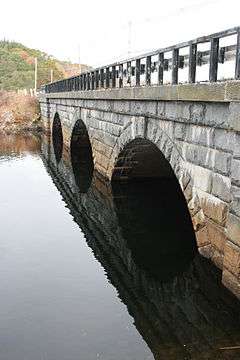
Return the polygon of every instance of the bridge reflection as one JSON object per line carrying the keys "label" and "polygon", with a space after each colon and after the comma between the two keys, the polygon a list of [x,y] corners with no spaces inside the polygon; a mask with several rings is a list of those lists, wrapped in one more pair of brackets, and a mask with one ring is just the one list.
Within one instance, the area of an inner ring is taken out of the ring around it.
{"label": "bridge reflection", "polygon": [[[169,180],[113,184],[106,183],[97,173],[93,174],[91,185],[85,193],[81,189],[81,183],[85,181],[83,175],[73,171],[71,156],[74,152],[63,154],[61,161],[57,163],[52,145],[46,137],[42,143],[42,158],[47,169],[68,207],[75,221],[84,233],[88,244],[105,270],[109,280],[117,288],[120,299],[127,305],[129,313],[133,316],[135,325],[152,351],[155,359],[181,360],[186,359],[239,359],[240,350],[221,350],[221,348],[240,344],[239,324],[240,308],[238,303],[221,284],[221,277],[217,269],[196,253],[195,239],[188,214],[181,201],[181,192],[178,198],[173,197],[176,193],[172,191],[174,184]],[[88,179],[89,171],[84,171]]]}

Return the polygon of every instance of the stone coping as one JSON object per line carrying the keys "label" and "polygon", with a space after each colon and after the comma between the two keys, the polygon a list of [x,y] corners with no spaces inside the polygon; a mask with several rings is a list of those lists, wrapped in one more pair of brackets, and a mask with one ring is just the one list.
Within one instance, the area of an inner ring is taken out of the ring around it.
{"label": "stone coping", "polygon": [[57,93],[39,94],[38,97],[39,101],[44,101],[46,98],[51,99],[79,99],[102,100],[149,100],[178,101],[225,102],[240,101],[240,80],[236,80],[234,81],[230,81],[214,83],[204,83],[171,85],[132,87],[117,88],[111,89],[104,89],[84,91],[59,92]]}

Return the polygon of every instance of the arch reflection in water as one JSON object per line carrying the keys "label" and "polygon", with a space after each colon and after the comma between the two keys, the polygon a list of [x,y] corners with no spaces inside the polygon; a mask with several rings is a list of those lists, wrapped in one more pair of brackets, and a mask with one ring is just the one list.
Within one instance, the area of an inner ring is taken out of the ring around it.
{"label": "arch reflection in water", "polygon": [[113,183],[113,193],[119,224],[121,228],[123,237],[131,250],[132,256],[137,265],[159,279],[166,281],[178,274],[183,272],[191,262],[197,250],[194,232],[186,203],[177,181],[174,177],[170,179],[160,179],[140,181],[132,181],[125,183]]}
{"label": "arch reflection in water", "polygon": [[72,133],[71,142],[71,159],[72,167],[76,183],[81,193],[87,192],[91,184],[93,173],[94,166],[93,159],[91,143],[90,142],[87,129],[85,125],[82,120],[78,120],[75,125]]}
{"label": "arch reflection in water", "polygon": [[58,113],[56,113],[54,117],[52,128],[52,138],[53,146],[56,162],[59,163],[62,157],[63,149],[63,135],[61,122]]}

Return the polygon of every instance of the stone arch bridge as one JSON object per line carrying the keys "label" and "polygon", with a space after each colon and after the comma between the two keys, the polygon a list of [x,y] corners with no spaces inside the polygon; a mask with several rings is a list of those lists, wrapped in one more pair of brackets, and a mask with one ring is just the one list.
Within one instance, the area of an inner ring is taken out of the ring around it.
{"label": "stone arch bridge", "polygon": [[[55,136],[55,141],[59,144],[60,158],[63,148],[70,152],[73,137],[79,138],[80,152],[90,146],[93,157],[95,170],[110,181],[126,181],[137,178],[161,177],[168,178],[176,177],[185,197],[195,231],[199,251],[214,262],[222,271],[222,281],[233,293],[240,297],[240,99],[239,27],[227,33],[216,34],[171,48],[172,56],[167,65],[163,60],[166,49],[145,56],[146,61],[144,70],[140,61],[145,57],[127,60],[125,72],[123,63],[115,64],[69,79],[47,85],[39,95],[42,120],[45,131]],[[225,55],[237,49],[235,73],[235,80],[218,82],[218,63],[227,59],[227,55],[219,60],[219,57],[223,52],[219,46],[220,37],[237,34],[237,46],[225,48]],[[209,83],[195,83],[198,66],[203,66],[209,62]],[[208,54],[202,54],[203,64],[199,64],[197,44],[208,40],[211,46]],[[178,81],[181,68],[188,67],[188,83],[183,84]],[[171,84],[164,84],[164,74],[169,71],[172,73]],[[180,49],[189,47],[189,55],[180,57]],[[150,81],[155,71],[157,75],[157,83],[153,85]],[[157,66],[151,59],[158,55]],[[146,83],[140,83],[143,75]]]}

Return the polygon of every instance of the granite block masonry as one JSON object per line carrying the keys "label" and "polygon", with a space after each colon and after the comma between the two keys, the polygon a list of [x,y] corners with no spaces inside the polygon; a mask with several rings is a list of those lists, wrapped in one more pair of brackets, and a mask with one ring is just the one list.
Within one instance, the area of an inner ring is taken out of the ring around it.
{"label": "granite block masonry", "polygon": [[[240,298],[240,81],[229,81],[216,84],[193,84],[99,90],[40,94],[39,98],[43,124],[45,131],[51,133],[54,120],[57,113],[61,122],[64,147],[70,149],[72,133],[76,123],[79,119],[86,125],[92,148],[95,169],[106,178],[111,180],[120,157],[125,148],[134,144],[135,151],[141,151],[143,162],[149,150],[148,144],[154,144],[169,163],[184,193],[195,230],[199,252],[213,261],[222,272],[222,283]],[[122,166],[121,177],[127,177],[135,161],[130,161],[127,166]]]}

